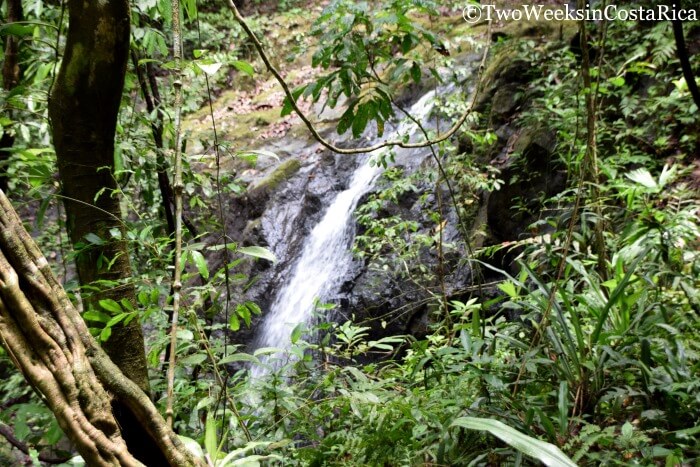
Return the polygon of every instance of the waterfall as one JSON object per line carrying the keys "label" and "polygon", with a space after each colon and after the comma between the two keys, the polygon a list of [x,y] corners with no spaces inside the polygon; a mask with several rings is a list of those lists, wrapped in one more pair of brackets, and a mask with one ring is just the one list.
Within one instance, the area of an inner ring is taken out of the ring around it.
{"label": "waterfall", "polygon": [[[353,175],[347,189],[339,193],[331,203],[324,215],[305,240],[299,257],[295,262],[288,277],[274,300],[265,318],[256,341],[256,347],[274,347],[285,350],[291,346],[290,335],[294,327],[301,323],[310,323],[317,300],[322,301],[338,288],[352,261],[352,255],[350,249],[354,235],[352,216],[360,198],[371,189],[383,169],[377,164],[372,164],[370,155],[365,154]],[[421,122],[432,109],[435,92],[431,91],[411,106],[409,113]],[[414,123],[403,122],[394,130],[385,135],[385,139],[400,139],[406,135],[413,135],[419,130]],[[261,374],[265,371],[259,367],[255,367],[252,374]],[[396,150],[397,158],[408,150]]]}

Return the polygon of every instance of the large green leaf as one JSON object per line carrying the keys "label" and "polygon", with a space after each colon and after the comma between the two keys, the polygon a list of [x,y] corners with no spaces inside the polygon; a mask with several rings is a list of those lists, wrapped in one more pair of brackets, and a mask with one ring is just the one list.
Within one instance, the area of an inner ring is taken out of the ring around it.
{"label": "large green leaf", "polygon": [[32,24],[8,23],[0,26],[0,37],[5,36],[12,35],[16,36],[21,37],[33,34],[36,25]]}
{"label": "large green leaf", "polygon": [[201,277],[206,280],[209,279],[209,272],[207,263],[204,257],[201,252],[197,251],[191,251],[190,254],[192,260],[195,264]]}
{"label": "large green leaf", "polygon": [[233,60],[231,63],[235,68],[251,77],[253,77],[255,73],[254,67],[249,63],[244,61],[237,60]]}
{"label": "large green leaf", "polygon": [[265,248],[258,246],[251,246],[247,247],[241,247],[237,249],[238,252],[246,255],[259,258],[266,259],[272,262],[276,262],[276,258],[274,254],[269,250]]}
{"label": "large green leaf", "polygon": [[557,447],[549,443],[533,438],[514,429],[497,420],[473,417],[460,417],[453,422],[451,426],[457,426],[471,430],[486,431],[497,437],[519,451],[540,461],[548,466],[565,467],[577,467],[575,463],[568,457]]}
{"label": "large green leaf", "polygon": [[221,365],[236,362],[248,362],[256,364],[260,364],[260,360],[256,357],[252,355],[244,353],[236,353],[234,354],[228,355],[220,359],[218,363]]}
{"label": "large green leaf", "polygon": [[656,181],[648,170],[644,168],[640,168],[630,172],[626,175],[629,179],[646,187],[651,189],[658,188],[658,185]]}

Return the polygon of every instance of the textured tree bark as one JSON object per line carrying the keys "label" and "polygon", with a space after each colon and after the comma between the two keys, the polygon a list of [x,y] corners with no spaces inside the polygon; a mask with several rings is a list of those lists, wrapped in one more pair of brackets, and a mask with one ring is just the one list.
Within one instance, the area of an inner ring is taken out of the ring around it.
{"label": "textured tree bark", "polygon": [[[51,95],[50,110],[54,140],[66,209],[68,230],[74,244],[84,240],[85,234],[94,233],[106,242],[81,251],[77,259],[77,269],[81,284],[86,285],[99,280],[125,281],[131,277],[131,267],[125,242],[112,239],[110,229],[123,229],[116,182],[113,175],[115,129],[123,85],[129,42],[129,9],[127,1],[89,2],[70,0],[69,4],[70,24],[64,58]],[[126,375],[145,391],[149,388],[143,340],[138,322],[134,320],[132,325],[116,329],[104,348]],[[92,302],[105,298],[133,300],[134,287],[126,282],[119,287],[95,295]],[[112,267],[97,265],[114,260]]]}
{"label": "textured tree bark", "polygon": [[[110,233],[113,228],[124,233],[116,181],[114,177],[114,138],[130,43],[130,8],[127,0],[88,1],[68,0],[69,27],[63,60],[50,97],[49,110],[66,211],[68,231],[74,246],[91,233],[99,236],[105,243],[81,249],[76,260],[77,271],[82,286],[101,281],[113,281],[119,284],[84,297],[86,305],[96,307],[99,300],[106,299],[135,301],[135,290],[131,281],[131,268],[127,244]],[[114,327],[104,349],[121,371],[145,392],[150,392],[143,336],[139,321],[133,320],[128,324]],[[151,446],[151,442],[129,409],[116,400],[113,408],[124,437],[132,453],[149,465],[161,465],[165,462]]]}
{"label": "textured tree bark", "polygon": [[[21,71],[19,65],[19,38],[12,35],[7,35],[5,41],[5,51],[2,71],[3,85],[4,89],[9,91],[16,87],[19,83],[21,75]],[[14,144],[14,136],[9,133],[3,133],[0,137],[0,189],[7,192],[7,186],[6,166],[2,165],[9,159],[9,150]],[[10,23],[23,20],[23,13],[21,0],[7,0],[7,22]],[[11,114],[9,109],[2,109],[6,111]]]}
{"label": "textured tree bark", "polygon": [[43,398],[46,404],[55,414],[59,424],[88,464],[92,466],[124,465],[129,466],[143,465],[133,452],[120,431],[120,426],[111,409],[115,399],[123,405],[143,429],[151,450],[159,453],[163,463],[143,462],[147,465],[187,466],[203,464],[189,453],[175,434],[167,428],[164,420],[145,393],[119,370],[99,346],[53,274],[48,263],[24,228],[19,218],[2,191],[0,191],[0,342],[30,384]]}

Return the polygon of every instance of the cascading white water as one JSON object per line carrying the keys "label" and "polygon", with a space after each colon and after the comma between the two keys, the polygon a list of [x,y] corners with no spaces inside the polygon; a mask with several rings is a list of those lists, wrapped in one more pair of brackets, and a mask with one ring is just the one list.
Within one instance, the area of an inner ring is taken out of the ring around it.
{"label": "cascading white water", "polygon": [[[291,274],[278,293],[266,316],[257,339],[257,347],[274,347],[285,350],[291,345],[290,336],[292,329],[300,323],[309,323],[312,317],[316,301],[326,299],[329,293],[338,287],[352,260],[350,249],[353,232],[351,218],[359,200],[373,185],[382,170],[380,166],[371,164],[369,155],[364,159],[355,171],[347,189],[336,196],[323,217],[305,240],[300,256],[291,270]],[[409,113],[420,121],[428,115],[433,105],[434,90],[425,95],[410,108]],[[385,135],[387,139],[396,139],[415,133],[418,129],[414,123],[403,123],[391,134]],[[263,374],[264,370],[258,367],[253,369],[253,374]]]}

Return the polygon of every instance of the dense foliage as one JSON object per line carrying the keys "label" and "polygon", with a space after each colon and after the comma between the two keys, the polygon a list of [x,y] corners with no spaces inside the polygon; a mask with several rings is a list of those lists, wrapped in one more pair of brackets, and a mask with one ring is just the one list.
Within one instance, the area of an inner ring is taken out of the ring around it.
{"label": "dense foliage", "polygon": [[[184,264],[186,286],[177,353],[175,429],[215,465],[512,465],[565,462],[556,447],[578,465],[692,465],[700,460],[700,281],[697,159],[700,152],[700,114],[681,71],[670,23],[590,23],[590,88],[582,78],[581,46],[570,46],[576,25],[533,25],[524,35],[505,26],[493,46],[479,86],[483,95],[505,65],[519,62],[527,72],[517,91],[518,110],[506,124],[518,131],[543,126],[556,136],[551,173],[565,173],[565,189],[537,200],[512,200],[510,215],[535,219],[524,236],[499,242],[478,221],[479,202],[517,179],[500,177],[507,167],[522,165],[519,177],[528,177],[526,157],[511,147],[506,165],[494,162],[505,143],[489,99],[480,102],[456,137],[434,145],[434,163],[408,176],[395,166],[387,168],[378,187],[357,211],[356,255],[385,274],[431,291],[429,324],[422,335],[372,337],[370,324],[339,320],[294,329],[289,356],[266,348],[247,354],[235,337],[264,311],[237,292],[247,286],[246,261],[275,259],[265,248],[239,245],[226,231],[225,198],[246,192],[246,182],[221,166],[225,158],[251,163],[259,155],[229,147],[212,129],[187,137],[202,153],[185,161],[185,191],[188,223]],[[254,16],[249,20],[265,46],[281,48],[277,60],[291,63],[311,49],[315,76],[295,89],[293,95],[343,109],[336,131],[361,136],[367,127],[381,135],[386,121],[401,117],[401,99],[409,86],[465,86],[465,77],[448,71],[472,46],[484,51],[485,27],[474,28],[467,39],[451,32],[461,11],[444,2],[395,0],[368,3],[331,0],[312,28],[278,38],[277,23],[308,15],[299,2],[281,1],[276,16]],[[168,30],[173,17],[167,1],[133,1],[133,62],[124,91],[115,159],[138,302],[106,300],[83,312],[98,337],[107,341],[113,327],[137,318],[146,326],[152,389],[163,408],[172,248],[156,172],[164,170],[163,153],[172,147]],[[52,2],[23,1],[26,22],[0,26],[0,35],[21,37],[22,82],[16,89],[0,91],[0,131],[16,136],[9,161],[0,166],[9,176],[9,192],[73,298],[81,295],[70,262],[82,249],[111,240],[88,234],[76,252],[68,252],[46,114],[46,97],[62,47],[63,11]],[[185,112],[208,114],[211,100],[233,82],[244,89],[265,75],[249,40],[225,11],[200,11],[193,1],[184,3],[186,65]],[[8,427],[38,465],[39,455],[70,459],[70,450],[51,414],[13,368],[11,357],[0,348],[0,427]],[[422,185],[422,198],[444,192],[439,211],[423,214],[435,227],[427,232],[395,208]],[[446,295],[440,287],[444,268],[428,268],[420,261],[430,251],[450,268],[469,266],[475,272],[472,287]],[[163,103],[148,112],[136,68],[153,65]],[[442,119],[455,120],[469,105],[466,97],[456,92],[441,95],[437,111]],[[684,24],[692,67],[699,74],[700,27]],[[445,244],[442,233],[449,212],[456,212],[460,240]],[[588,94],[595,103],[595,157],[591,157]],[[0,441],[0,463],[9,463],[18,454]],[[262,376],[250,377],[254,366],[266,368]],[[154,129],[161,125],[163,143],[158,145]],[[389,151],[377,163],[391,164]],[[319,315],[334,307],[320,304]],[[281,115],[292,112],[288,99]]]}

